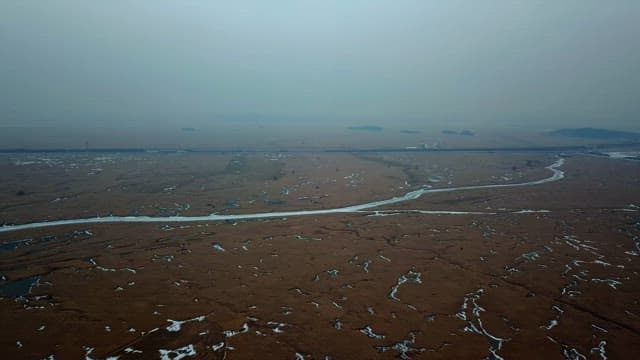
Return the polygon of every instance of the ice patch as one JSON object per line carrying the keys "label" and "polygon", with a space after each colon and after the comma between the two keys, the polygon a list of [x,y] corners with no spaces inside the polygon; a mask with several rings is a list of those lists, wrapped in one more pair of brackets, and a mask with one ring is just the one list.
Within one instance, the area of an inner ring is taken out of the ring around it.
{"label": "ice patch", "polygon": [[212,345],[212,350],[215,352],[217,352],[225,348],[225,343],[223,340],[222,342]]}
{"label": "ice patch", "polygon": [[390,350],[394,350],[399,353],[398,357],[401,359],[406,360],[410,358],[409,354],[414,353],[418,353],[423,352],[427,349],[421,348],[415,348],[411,345],[415,345],[416,339],[416,335],[411,331],[408,338],[394,344],[386,346],[380,346],[376,347],[379,352],[385,352]]}
{"label": "ice patch", "polygon": [[212,248],[219,251],[224,252],[226,251],[220,243],[216,242],[211,245]]}
{"label": "ice patch", "polygon": [[566,345],[563,345],[563,356],[564,356],[566,360],[586,360],[586,356],[580,353],[574,348],[570,348]]}
{"label": "ice patch", "polygon": [[622,282],[616,280],[610,279],[602,279],[594,278],[590,280],[593,282],[604,283],[605,283],[612,288],[616,290],[617,290],[617,286],[622,284]]}
{"label": "ice patch", "polygon": [[405,274],[401,275],[398,279],[396,284],[392,287],[388,296],[389,299],[397,301],[401,300],[396,296],[400,286],[406,283],[414,283],[421,284],[422,282],[421,277],[421,273],[411,270],[410,270]]}
{"label": "ice patch", "polygon": [[186,357],[192,357],[197,355],[194,345],[189,344],[189,345],[173,350],[159,349],[160,359],[163,360],[178,360],[182,359]]}
{"label": "ice patch", "polygon": [[369,337],[377,340],[381,340],[385,338],[385,335],[375,333],[373,329],[372,329],[370,325],[368,325],[363,328],[358,330],[362,333]]}
{"label": "ice patch", "polygon": [[248,332],[249,331],[249,327],[247,323],[244,323],[241,328],[242,329],[236,330],[227,330],[223,331],[224,336],[227,338],[235,336],[239,334]]}
{"label": "ice patch", "polygon": [[176,332],[180,331],[182,327],[185,323],[192,322],[196,321],[201,322],[205,320],[205,316],[203,315],[190,319],[181,321],[168,319],[167,321],[171,323],[171,325],[167,326],[165,329],[170,332]]}
{"label": "ice patch", "polygon": [[600,341],[599,345],[596,347],[592,348],[590,352],[593,354],[596,354],[599,358],[603,360],[607,360],[606,352],[605,347],[607,343],[607,342],[603,340],[604,341]]}
{"label": "ice patch", "polygon": [[480,317],[481,313],[485,311],[477,302],[485,290],[480,289],[475,292],[466,294],[461,309],[455,316],[464,321],[467,321],[467,324],[462,331],[475,333],[484,336],[487,340],[489,344],[489,352],[488,359],[498,360],[503,358],[498,355],[503,343],[510,340],[501,338],[500,338],[489,333],[484,327]]}

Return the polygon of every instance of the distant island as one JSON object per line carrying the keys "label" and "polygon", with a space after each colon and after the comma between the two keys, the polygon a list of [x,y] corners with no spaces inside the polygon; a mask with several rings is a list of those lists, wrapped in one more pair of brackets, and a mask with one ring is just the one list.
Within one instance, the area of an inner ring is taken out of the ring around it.
{"label": "distant island", "polygon": [[191,132],[195,131],[195,128],[191,127],[185,127],[181,128],[181,130],[187,132]]}
{"label": "distant island", "polygon": [[565,128],[549,132],[548,134],[554,136],[561,136],[577,138],[592,139],[613,139],[632,140],[636,141],[640,140],[640,134],[638,133],[597,128]]}
{"label": "distant island", "polygon": [[400,133],[407,134],[418,134],[422,132],[418,130],[417,130],[401,130]]}
{"label": "distant island", "polygon": [[382,127],[370,125],[363,125],[361,126],[352,126],[348,127],[349,130],[358,131],[382,131],[383,129]]}
{"label": "distant island", "polygon": [[441,132],[446,135],[452,135],[471,136],[475,136],[475,132],[474,132],[470,130],[464,130],[458,131],[446,129]]}

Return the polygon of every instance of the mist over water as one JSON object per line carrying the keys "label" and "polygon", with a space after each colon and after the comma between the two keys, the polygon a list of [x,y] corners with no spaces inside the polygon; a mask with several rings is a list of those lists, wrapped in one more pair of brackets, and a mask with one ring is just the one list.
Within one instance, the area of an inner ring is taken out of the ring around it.
{"label": "mist over water", "polygon": [[377,125],[396,132],[405,129],[439,133],[444,128],[513,131],[539,131],[563,127],[604,127],[639,131],[640,49],[635,38],[640,31],[638,1],[567,1],[556,3],[500,1],[471,2],[381,1],[249,1],[233,3],[194,1],[89,2],[64,0],[55,2],[7,1],[0,3],[0,79],[0,139],[3,148],[32,147],[83,147],[86,141],[97,147],[207,147],[228,143],[249,146],[259,141],[263,146],[279,142],[295,147],[326,133],[328,138],[343,137],[339,142],[349,142],[348,125]]}

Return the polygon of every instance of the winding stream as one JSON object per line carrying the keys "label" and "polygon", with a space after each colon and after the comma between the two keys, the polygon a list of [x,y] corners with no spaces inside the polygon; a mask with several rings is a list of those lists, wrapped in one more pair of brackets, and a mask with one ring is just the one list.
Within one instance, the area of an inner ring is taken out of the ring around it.
{"label": "winding stream", "polygon": [[[402,196],[388,199],[343,207],[327,209],[273,212],[246,214],[229,214],[225,215],[213,214],[201,216],[115,216],[47,221],[13,225],[5,225],[0,228],[0,232],[7,232],[55,226],[102,223],[138,223],[161,222],[194,222],[240,220],[258,219],[327,214],[344,213],[356,213],[383,206],[418,199],[424,194],[481,189],[504,188],[531,186],[557,181],[564,178],[564,171],[557,169],[564,164],[564,157],[545,168],[552,171],[552,175],[543,179],[521,183],[468,186],[431,189],[420,189],[409,192]],[[447,211],[416,211],[433,214],[477,214],[477,212]]]}

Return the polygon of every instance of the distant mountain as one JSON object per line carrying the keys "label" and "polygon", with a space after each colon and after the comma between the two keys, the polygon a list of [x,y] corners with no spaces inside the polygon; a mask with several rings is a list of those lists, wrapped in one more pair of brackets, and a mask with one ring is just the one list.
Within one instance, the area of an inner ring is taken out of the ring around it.
{"label": "distant mountain", "polygon": [[632,132],[605,129],[593,128],[564,128],[547,133],[550,135],[589,139],[613,139],[636,140],[636,141],[640,140],[640,134]]}

